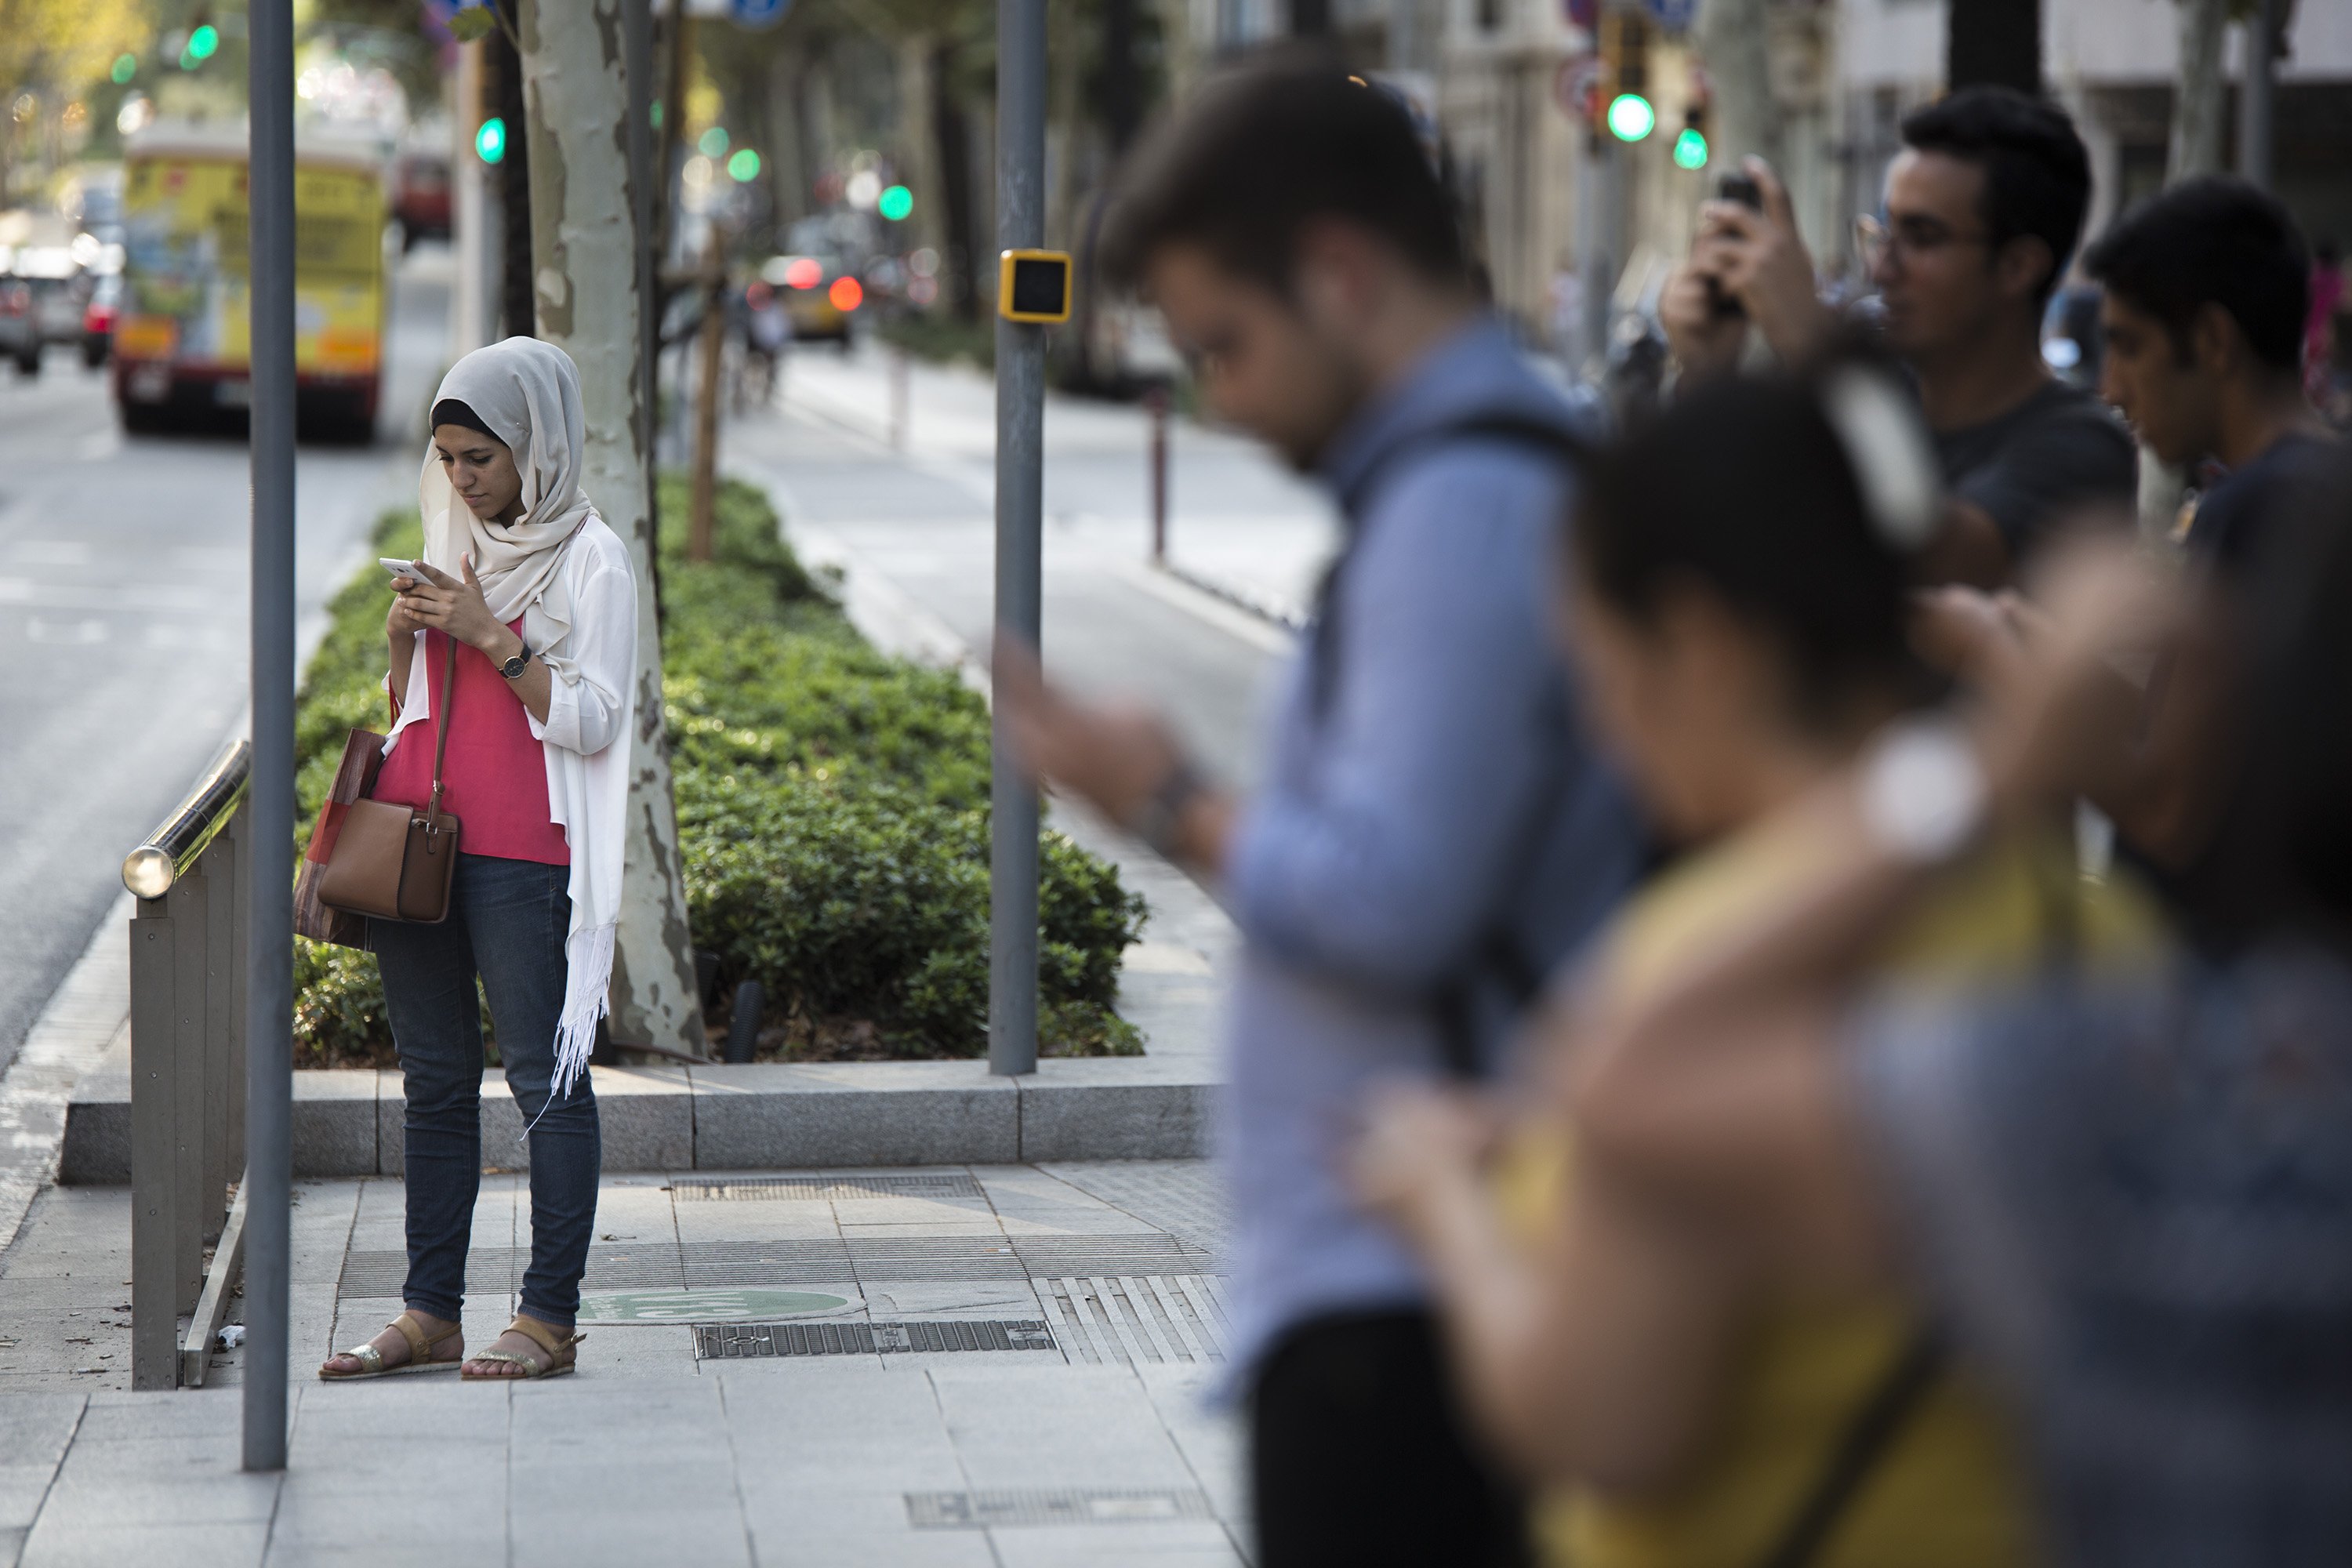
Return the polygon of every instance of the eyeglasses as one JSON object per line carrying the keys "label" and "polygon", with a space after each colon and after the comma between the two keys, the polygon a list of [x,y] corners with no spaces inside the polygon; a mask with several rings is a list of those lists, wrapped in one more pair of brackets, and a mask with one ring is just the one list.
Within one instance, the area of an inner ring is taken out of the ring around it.
{"label": "eyeglasses", "polygon": [[1855,247],[1866,271],[1874,273],[1892,254],[1909,258],[1924,257],[1948,246],[1958,244],[1991,244],[1991,237],[1984,232],[1963,234],[1950,230],[1933,219],[1916,217],[1903,219],[1892,226],[1874,215],[1863,215],[1854,221]]}

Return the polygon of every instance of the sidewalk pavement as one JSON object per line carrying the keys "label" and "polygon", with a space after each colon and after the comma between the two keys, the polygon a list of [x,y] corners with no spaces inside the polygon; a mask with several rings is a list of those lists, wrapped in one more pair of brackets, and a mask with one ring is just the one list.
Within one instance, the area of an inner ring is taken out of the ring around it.
{"label": "sidewalk pavement", "polygon": [[[1183,576],[1290,626],[1302,625],[1339,535],[1337,515],[1322,489],[1286,469],[1263,444],[1234,432],[1176,416],[1169,420],[1170,511],[1168,564]],[[1141,406],[1051,395],[1045,413],[1044,515],[1048,532],[1057,538],[1086,541],[1143,558],[1150,544],[1149,419]],[[994,390],[987,374],[968,364],[940,365],[909,359],[904,466],[955,483],[979,515],[993,507]],[[891,439],[888,351],[868,342],[849,357],[806,352],[793,355],[779,384],[782,410],[875,442]],[[856,497],[827,494],[821,479],[799,473],[793,488],[811,505],[796,510],[794,521],[827,514],[860,519]]]}
{"label": "sidewalk pavement", "polygon": [[[1223,1204],[1202,1162],[1131,1163],[606,1179],[585,1282],[578,1374],[541,1384],[491,1388],[437,1373],[345,1385],[315,1382],[317,1361],[366,1337],[395,1313],[404,1263],[400,1184],[387,1180],[299,1183],[293,1223],[292,1449],[282,1477],[237,1471],[242,1350],[216,1354],[205,1389],[128,1393],[128,1192],[46,1188],[0,1263],[0,1563],[196,1563],[807,1564],[1221,1567],[1246,1562],[1234,1431],[1202,1402],[1223,1359]],[[529,1242],[527,1178],[486,1173],[468,1266],[467,1343],[485,1346],[511,1313]]]}

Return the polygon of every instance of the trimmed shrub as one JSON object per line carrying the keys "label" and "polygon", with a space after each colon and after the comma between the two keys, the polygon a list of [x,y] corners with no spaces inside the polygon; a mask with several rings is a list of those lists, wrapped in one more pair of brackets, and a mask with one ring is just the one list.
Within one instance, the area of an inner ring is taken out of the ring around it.
{"label": "trimmed shrub", "polygon": [[[685,560],[686,485],[670,477],[661,484],[666,722],[673,756],[689,924],[696,945],[719,955],[721,992],[755,978],[768,995],[767,1042],[789,1054],[959,1058],[984,1053],[988,975],[988,720],[981,701],[953,676],[882,656],[862,641],[784,542],[763,493],[731,480],[717,495],[712,563]],[[1056,1055],[1134,1054],[1141,1039],[1112,1009],[1122,951],[1137,938],[1147,911],[1108,864],[1053,831],[1041,837],[1041,1050]],[[297,721],[303,833],[323,798],[349,728],[383,724],[381,574],[372,566],[334,601],[333,626],[308,673]],[[297,1041],[304,1066],[392,1060],[373,959],[298,942]],[[416,522],[393,513],[377,529],[382,553],[415,547]]]}

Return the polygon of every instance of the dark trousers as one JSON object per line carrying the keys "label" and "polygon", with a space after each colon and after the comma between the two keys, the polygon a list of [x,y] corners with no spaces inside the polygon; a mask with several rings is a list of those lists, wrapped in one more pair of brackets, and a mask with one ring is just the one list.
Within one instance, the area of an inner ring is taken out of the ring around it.
{"label": "dark trousers", "polygon": [[1518,1568],[1529,1562],[1524,1496],[1484,1458],[1457,1409],[1435,1324],[1425,1312],[1406,1311],[1318,1319],[1292,1331],[1269,1352],[1251,1397],[1251,1468],[1261,1568]]}
{"label": "dark trousers", "polygon": [[408,1273],[403,1298],[408,1308],[454,1321],[462,1306],[470,1229],[484,1156],[479,1130],[479,1090],[485,1063],[476,980],[488,1002],[508,1083],[530,1131],[532,1254],[520,1293],[523,1313],[561,1328],[572,1325],[594,1220],[601,1161],[600,1130],[593,1091],[583,1075],[562,1101],[551,1105],[555,1034],[564,997],[569,905],[567,867],[461,854],[448,918],[437,925],[371,921],[370,941],[378,957],[389,1017],[405,1080],[404,1155]]}

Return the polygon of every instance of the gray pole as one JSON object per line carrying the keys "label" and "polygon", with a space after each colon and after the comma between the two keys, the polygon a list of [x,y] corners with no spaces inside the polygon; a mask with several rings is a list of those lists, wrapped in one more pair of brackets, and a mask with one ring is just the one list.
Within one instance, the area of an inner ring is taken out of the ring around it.
{"label": "gray pole", "polygon": [[291,0],[253,0],[249,9],[251,587],[250,636],[253,771],[247,807],[249,856],[247,1114],[246,1354],[243,1386],[243,1467],[270,1472],[286,1466],[289,1318],[292,854],[294,822],[295,315],[294,310],[294,82]]}
{"label": "gray pole", "polygon": [[2258,0],[2243,24],[2244,72],[2240,103],[2239,174],[2250,183],[2267,191],[2272,185],[2273,176],[2276,80],[2276,41],[2282,6],[2281,0]]}
{"label": "gray pole", "polygon": [[[1035,792],[1012,763],[1000,726],[994,738],[992,801],[992,945],[989,1059],[992,1075],[1024,1074],[1035,1068],[1038,959],[1039,801]],[[997,398],[995,612],[998,630],[1035,647],[1040,636],[1043,372],[1042,327],[1004,321],[1001,314],[995,328]],[[1045,51],[1044,0],[1002,0],[998,9],[998,237],[1001,249],[1034,248],[1042,245]]]}
{"label": "gray pole", "polygon": [[647,481],[647,513],[658,536],[656,438],[658,435],[656,404],[658,341],[660,326],[654,239],[656,220],[655,194],[661,185],[649,127],[655,70],[652,0],[623,0],[623,47],[628,121],[625,140],[635,212],[634,236],[637,249],[637,286],[640,301],[640,350],[636,374],[641,440]]}

